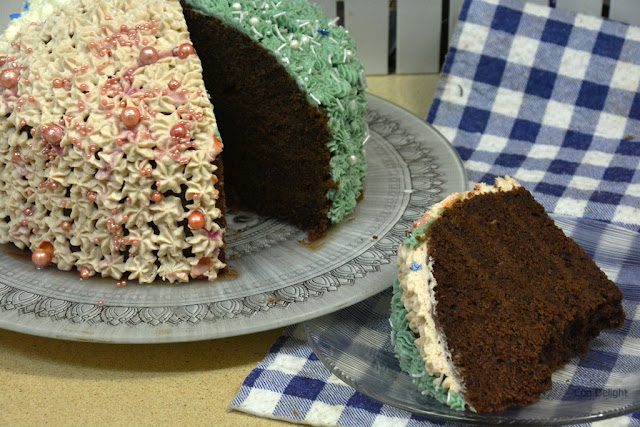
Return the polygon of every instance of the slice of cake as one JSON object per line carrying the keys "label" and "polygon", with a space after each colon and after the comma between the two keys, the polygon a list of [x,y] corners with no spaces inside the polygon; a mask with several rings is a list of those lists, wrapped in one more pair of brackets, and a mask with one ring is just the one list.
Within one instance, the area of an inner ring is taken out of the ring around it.
{"label": "slice of cake", "polygon": [[183,0],[185,15],[195,47],[203,63],[205,83],[214,101],[216,115],[224,142],[225,186],[230,206],[237,205],[290,222],[310,231],[310,240],[324,235],[329,224],[339,222],[353,211],[362,192],[367,165],[363,147],[367,132],[364,69],[355,55],[355,43],[344,28],[335,25],[337,19],[331,20],[317,7],[304,0],[252,1],[210,0]]}
{"label": "slice of cake", "polygon": [[[356,59],[353,39],[307,0],[251,1],[190,0],[186,10],[191,36],[178,0],[33,0],[29,8],[0,38],[0,89],[4,100],[0,107],[0,214],[0,241],[31,249],[35,266],[42,267],[52,263],[65,270],[77,267],[84,278],[97,274],[120,279],[185,281],[202,277],[213,281],[224,267],[225,190],[230,194],[233,203],[292,223],[308,230],[311,240],[322,236],[330,225],[350,215],[362,194],[366,165],[363,147],[367,134],[363,65]],[[214,116],[208,93],[212,95],[218,122]],[[206,70],[204,82],[201,57]]]}
{"label": "slice of cake", "polygon": [[540,395],[551,388],[551,373],[575,356],[587,353],[589,341],[604,329],[620,327],[624,321],[621,292],[574,241],[564,235],[527,190],[510,177],[497,178],[494,187],[479,183],[473,191],[462,194],[454,194],[432,208],[417,222],[398,252],[399,275],[394,285],[391,319],[396,351],[402,368],[413,376],[420,390],[459,410],[470,409],[480,412],[500,411],[512,406],[523,406],[536,401]]}

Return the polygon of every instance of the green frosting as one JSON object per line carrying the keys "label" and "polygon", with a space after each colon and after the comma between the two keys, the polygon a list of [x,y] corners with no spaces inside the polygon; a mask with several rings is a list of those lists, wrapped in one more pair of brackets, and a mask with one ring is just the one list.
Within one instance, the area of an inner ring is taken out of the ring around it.
{"label": "green frosting", "polygon": [[367,168],[367,161],[364,154],[363,145],[368,134],[366,115],[365,77],[363,68],[355,53],[355,43],[344,28],[336,26],[317,6],[309,4],[306,0],[272,0],[268,1],[254,0],[185,0],[186,4],[202,14],[214,16],[247,35],[270,51],[295,80],[302,91],[306,93],[309,102],[327,110],[332,139],[326,142],[332,156],[330,162],[332,179],[338,184],[337,188],[328,191],[327,196],[333,205],[327,214],[332,223],[337,223],[353,212],[361,192]]}
{"label": "green frosting", "polygon": [[428,221],[420,226],[411,230],[411,231],[404,241],[404,244],[411,249],[414,250],[424,242],[427,238],[427,232],[432,223],[440,216],[445,209],[441,209],[438,214],[438,217],[432,218]]}
{"label": "green frosting", "polygon": [[416,337],[409,327],[409,323],[406,318],[407,312],[401,300],[402,296],[402,291],[399,286],[399,281],[396,277],[393,287],[393,294],[391,302],[391,321],[395,352],[398,358],[401,369],[411,375],[413,381],[421,392],[427,393],[440,402],[449,406],[453,409],[462,411],[465,410],[466,403],[464,398],[461,394],[450,392],[443,387],[435,387],[434,382],[438,377],[429,375],[426,371],[425,364],[419,350],[415,344]]}

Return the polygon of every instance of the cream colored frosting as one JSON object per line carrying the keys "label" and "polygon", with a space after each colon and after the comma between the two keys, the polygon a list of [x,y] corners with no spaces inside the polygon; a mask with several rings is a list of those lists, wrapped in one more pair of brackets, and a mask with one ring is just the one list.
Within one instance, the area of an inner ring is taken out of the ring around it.
{"label": "cream colored frosting", "polygon": [[[437,302],[435,294],[435,289],[438,285],[433,272],[433,260],[429,255],[428,238],[423,240],[412,238],[410,245],[406,242],[399,246],[397,263],[399,271],[398,277],[400,288],[403,292],[402,301],[407,311],[407,318],[411,329],[417,337],[415,343],[425,363],[426,370],[429,375],[438,377],[433,381],[438,381],[441,386],[455,393],[465,393],[464,382],[455,368],[445,335],[437,328],[434,317],[437,312]],[[520,186],[519,182],[508,176],[496,179],[495,183],[492,187],[482,183],[476,185],[473,190],[463,193],[453,193],[438,204],[432,206],[413,226],[414,230],[419,231],[421,235],[426,235],[426,230],[415,230],[421,227],[428,228],[432,222],[439,218],[444,210],[457,202],[479,195],[504,191],[509,191]]]}
{"label": "cream colored frosting", "polygon": [[[459,393],[464,392],[463,385],[452,361],[445,336],[436,327],[433,316],[436,312],[437,304],[434,293],[434,289],[437,284],[433,274],[432,262],[428,256],[427,245],[424,243],[414,250],[404,245],[400,246],[398,252],[398,262],[400,287],[403,292],[402,301],[407,311],[407,318],[410,328],[417,336],[415,343],[425,363],[426,370],[429,375],[439,377],[433,380],[452,392]],[[412,265],[421,266],[412,270]]]}
{"label": "cream colored frosting", "polygon": [[[0,86],[0,134],[5,143],[0,149],[0,211],[5,221],[0,221],[0,243],[12,242],[21,248],[37,249],[42,242],[51,242],[54,248],[53,262],[64,271],[76,267],[118,279],[125,273],[141,282],[152,282],[157,276],[170,281],[185,281],[194,276],[204,276],[213,281],[224,264],[218,260],[223,231],[214,221],[223,215],[218,207],[214,160],[222,149],[211,104],[203,84],[201,62],[195,54],[184,57],[177,56],[177,47],[191,42],[178,0],[71,0],[63,7],[56,7],[46,18],[24,25],[30,14],[19,22],[14,42],[1,50],[0,72],[11,67],[20,73],[18,85],[10,90]],[[120,115],[125,107],[136,107],[141,114],[141,122],[130,129],[124,125]],[[43,140],[44,130],[55,124],[65,133],[58,145]],[[158,62],[141,65],[140,54],[144,47],[154,47],[159,55]],[[191,229],[187,224],[189,214],[199,210],[206,218],[203,229]],[[187,126],[189,135],[179,141],[170,136],[172,128],[180,122]],[[153,190],[165,195],[161,201],[151,201]],[[71,231],[62,231],[63,221],[72,223]],[[179,82],[179,88],[168,87],[171,80]]]}

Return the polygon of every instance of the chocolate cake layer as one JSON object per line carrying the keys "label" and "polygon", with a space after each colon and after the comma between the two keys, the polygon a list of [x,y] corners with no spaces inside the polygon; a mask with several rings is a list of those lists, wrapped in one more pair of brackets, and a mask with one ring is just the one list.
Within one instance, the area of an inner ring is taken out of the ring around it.
{"label": "chocolate cake layer", "polygon": [[622,294],[580,247],[557,227],[528,191],[521,187],[510,191],[485,194],[461,201],[444,210],[441,217],[430,226],[428,237],[429,256],[433,259],[433,273],[437,281],[435,292],[437,303],[435,317],[436,325],[446,336],[453,360],[464,380],[467,402],[479,412],[491,412],[532,403],[543,393],[551,388],[551,372],[575,356],[586,353],[589,341],[606,328],[618,327],[623,323]]}
{"label": "chocolate cake layer", "polygon": [[311,105],[296,83],[270,52],[244,34],[214,17],[203,15],[186,5],[184,11],[188,26],[198,31],[191,31],[192,41],[203,63],[205,85],[215,102],[215,111],[224,145],[225,182],[228,204],[239,206],[292,223],[302,228],[311,230],[310,236],[321,236],[330,224],[327,215],[330,205],[327,195],[328,190],[336,185],[330,177],[330,153],[326,143],[330,138],[327,115],[323,110]]}

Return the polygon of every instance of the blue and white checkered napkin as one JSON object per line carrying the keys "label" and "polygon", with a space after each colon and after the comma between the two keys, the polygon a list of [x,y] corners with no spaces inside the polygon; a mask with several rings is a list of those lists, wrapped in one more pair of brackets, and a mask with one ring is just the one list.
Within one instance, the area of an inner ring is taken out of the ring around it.
{"label": "blue and white checkered napkin", "polygon": [[428,120],[452,142],[463,160],[471,181],[492,183],[495,176],[509,174],[526,186],[549,212],[614,222],[635,230],[640,228],[640,78],[640,28],[587,15],[567,13],[535,4],[511,0],[465,1],[456,35],[445,64],[441,81]]}
{"label": "blue and white checkered napkin", "polygon": [[[471,181],[492,183],[495,176],[509,174],[526,186],[549,212],[615,223],[636,231],[640,230],[640,39],[640,28],[585,15],[577,15],[516,0],[467,0],[463,6],[458,27],[428,119],[453,143],[464,162]],[[359,426],[364,425],[425,426],[440,424],[382,404],[361,394],[331,375],[312,352],[300,328],[290,327],[273,346],[265,360],[248,376],[230,407],[260,416],[319,425]],[[640,343],[640,310],[624,301],[628,320],[621,334]],[[612,420],[614,424],[640,426],[640,413]],[[629,355],[610,353],[611,366],[599,368],[608,372]],[[616,280],[635,285],[636,279],[621,271]],[[580,360],[574,370],[589,370],[588,357]],[[571,391],[580,390],[581,385],[567,384],[564,396],[571,398]]]}
{"label": "blue and white checkered napkin", "polygon": [[[245,380],[238,394],[231,404],[231,408],[263,417],[292,421],[321,426],[348,426],[357,427],[373,425],[380,426],[397,426],[418,427],[434,425],[427,419],[381,403],[353,389],[327,370],[313,352],[307,342],[303,327],[298,325],[289,327],[270,349],[268,355],[251,373]],[[457,424],[437,422],[437,425],[453,427]]]}

